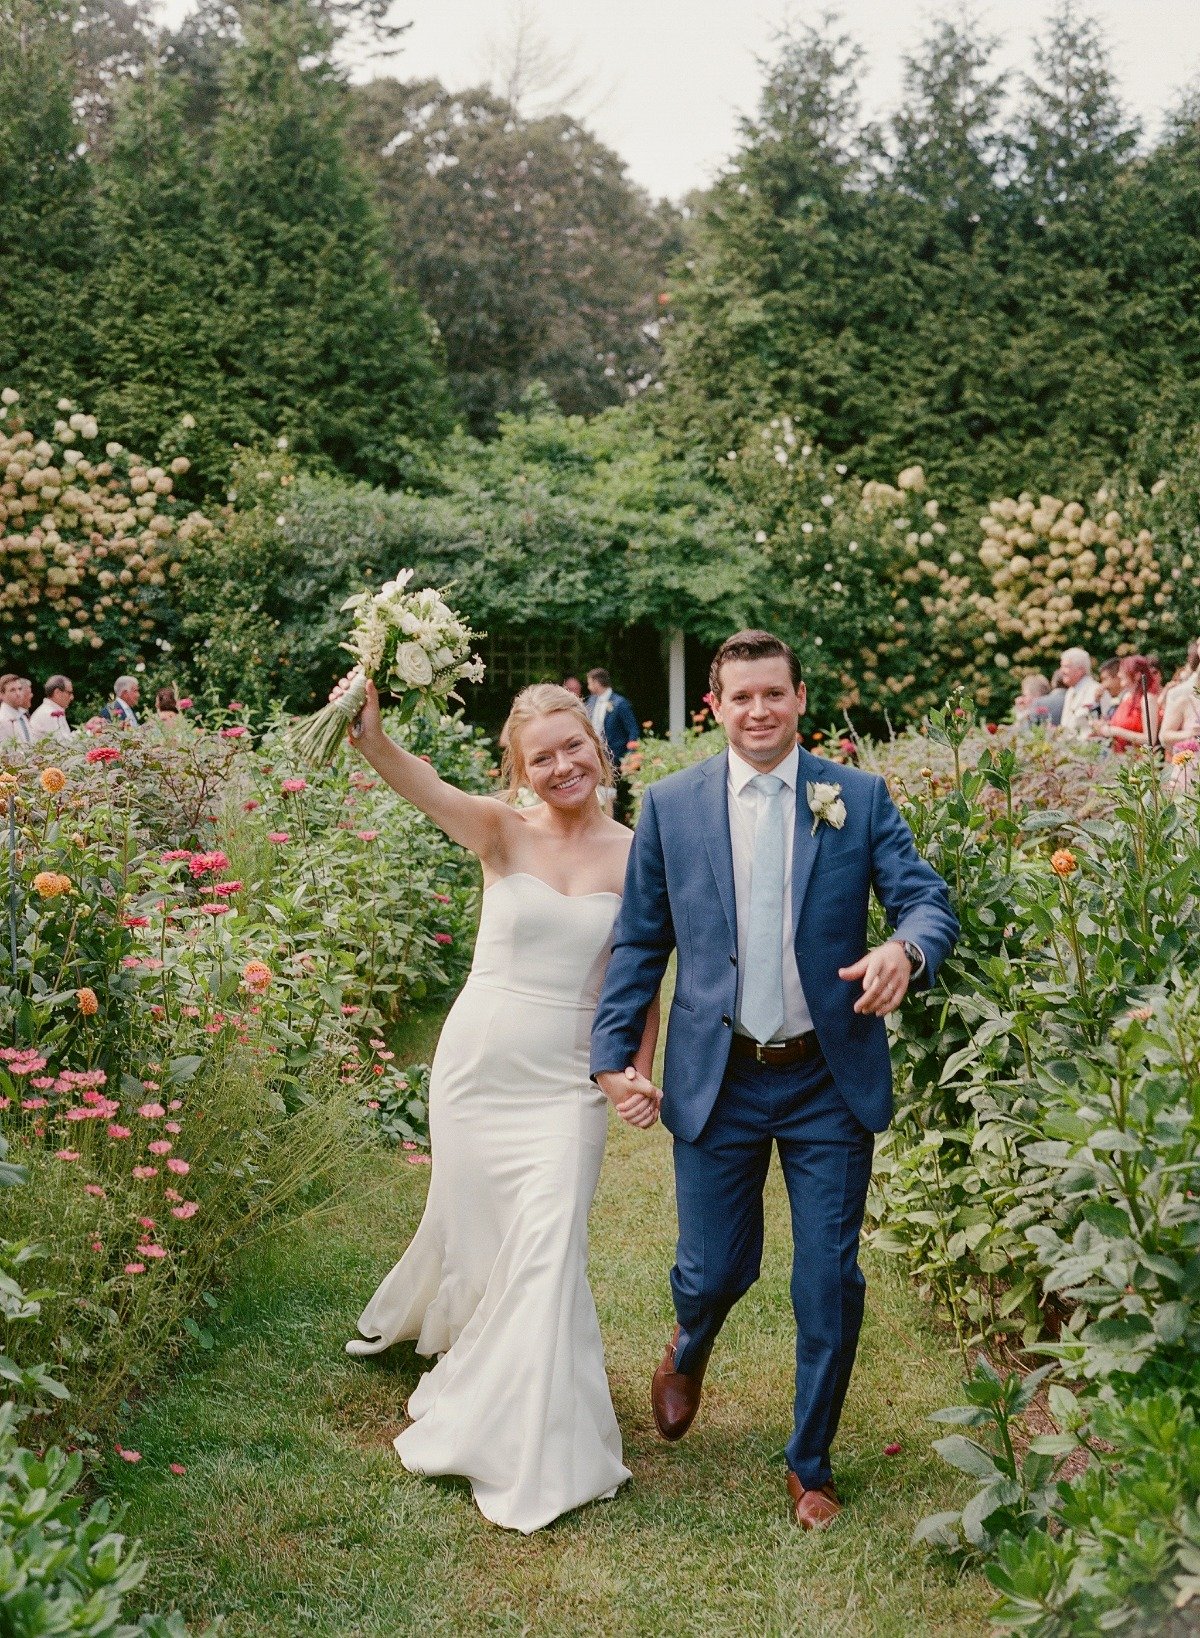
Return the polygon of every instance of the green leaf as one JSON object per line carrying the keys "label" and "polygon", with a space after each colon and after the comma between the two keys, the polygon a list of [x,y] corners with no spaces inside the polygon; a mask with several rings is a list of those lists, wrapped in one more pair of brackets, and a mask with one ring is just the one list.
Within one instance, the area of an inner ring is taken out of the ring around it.
{"label": "green leaf", "polygon": [[984,1480],[995,1480],[1003,1477],[991,1455],[974,1442],[961,1435],[954,1434],[933,1442],[933,1447],[948,1464],[973,1477]]}

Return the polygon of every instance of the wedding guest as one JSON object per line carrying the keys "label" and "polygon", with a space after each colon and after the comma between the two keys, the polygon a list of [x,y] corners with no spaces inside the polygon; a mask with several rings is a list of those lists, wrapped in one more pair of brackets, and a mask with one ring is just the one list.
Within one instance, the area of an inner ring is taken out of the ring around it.
{"label": "wedding guest", "polygon": [[1103,661],[1098,670],[1098,676],[1101,691],[1099,696],[1100,716],[1101,720],[1108,720],[1118,704],[1121,690],[1119,681],[1120,663],[1119,658],[1113,657]]}
{"label": "wedding guest", "polygon": [[1043,704],[1046,714],[1046,719],[1050,726],[1057,728],[1061,721],[1063,707],[1066,696],[1066,683],[1062,673],[1059,669],[1052,677],[1050,692],[1044,697]]}
{"label": "wedding guest", "polygon": [[1115,752],[1122,753],[1135,744],[1145,745],[1157,743],[1161,682],[1157,668],[1147,656],[1133,655],[1121,659],[1119,677],[1122,691],[1117,707],[1108,721],[1096,724],[1093,729],[1094,736],[1109,739]]}
{"label": "wedding guest", "polygon": [[170,686],[158,689],[155,698],[155,709],[157,718],[161,721],[176,721],[179,715],[178,703],[174,689]]}
{"label": "wedding guest", "polygon": [[67,711],[74,697],[73,685],[70,679],[60,673],[47,678],[45,685],[45,696],[30,718],[31,739],[36,740],[46,737],[53,737],[68,743],[72,737],[72,730],[67,719]]}
{"label": "wedding guest", "polygon": [[24,679],[14,674],[5,674],[0,677],[0,742],[12,741],[20,745],[28,745],[32,739],[28,717],[22,703],[26,697]]}
{"label": "wedding guest", "polygon": [[1195,738],[1200,724],[1197,708],[1196,684],[1200,657],[1200,644],[1194,641],[1189,647],[1186,661],[1173,683],[1163,694],[1158,740],[1169,754],[1181,740]]}
{"label": "wedding guest", "polygon": [[641,739],[638,722],[630,702],[623,696],[614,692],[609,672],[604,667],[594,667],[588,671],[587,682],[590,699],[586,707],[594,729],[605,744],[617,775],[616,788],[605,787],[601,799],[606,813],[619,818],[627,802],[628,787],[620,773],[621,763],[627,753]]}
{"label": "wedding guest", "polygon": [[1014,722],[1017,726],[1045,725],[1049,723],[1049,712],[1044,702],[1050,693],[1050,681],[1043,674],[1027,674],[1022,680],[1020,693],[1014,704],[1013,710]]}
{"label": "wedding guest", "polygon": [[125,727],[137,728],[140,724],[135,709],[139,702],[140,688],[136,677],[124,675],[117,678],[114,687],[114,698],[101,708],[99,715],[106,721]]}
{"label": "wedding guest", "polygon": [[1099,681],[1092,674],[1091,656],[1082,647],[1071,647],[1063,653],[1060,660],[1060,672],[1065,688],[1059,723],[1062,732],[1077,738],[1087,737],[1095,720],[1100,691]]}
{"label": "wedding guest", "polygon": [[562,686],[570,693],[578,699],[582,699],[584,691],[579,678],[574,675],[568,675],[563,680]]}

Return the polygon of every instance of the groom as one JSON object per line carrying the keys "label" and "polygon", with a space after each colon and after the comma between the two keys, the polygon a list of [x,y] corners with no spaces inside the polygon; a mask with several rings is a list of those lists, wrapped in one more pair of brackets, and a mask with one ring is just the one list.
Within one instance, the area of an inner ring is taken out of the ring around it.
{"label": "groom", "polygon": [[[784,642],[764,631],[743,631],[725,641],[713,660],[709,684],[729,750],[649,787],[637,829],[592,1038],[591,1073],[614,1105],[658,1101],[659,1091],[630,1067],[672,948],[677,950],[677,981],[669,1019],[660,1114],[673,1136],[679,1235],[671,1283],[678,1324],[651,1385],[658,1432],[668,1441],[683,1437],[698,1411],[705,1368],[722,1322],[758,1276],[763,1245],[763,1192],[773,1144],[777,1144],[791,1208],[794,1254],[791,1292],[797,1327],[795,1431],[786,1448],[788,1487],[797,1522],[805,1529],[825,1527],[840,1513],[829,1457],[854,1361],[866,1286],[856,1260],[876,1132],[886,1128],[892,1113],[890,1060],[884,1017],[901,1003],[911,983],[930,984],[959,932],[945,883],[920,856],[880,777],[818,759],[797,746],[797,724],[807,701],[798,658]],[[874,888],[895,937],[867,950],[867,916]]]}

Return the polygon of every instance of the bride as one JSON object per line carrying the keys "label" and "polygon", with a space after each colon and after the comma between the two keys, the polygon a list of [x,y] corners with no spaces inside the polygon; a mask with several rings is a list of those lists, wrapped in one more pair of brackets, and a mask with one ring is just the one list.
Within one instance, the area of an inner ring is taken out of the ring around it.
{"label": "bride", "polygon": [[[602,1341],[586,1273],[588,1212],[600,1171],[606,1132],[606,1100],[588,1075],[589,1030],[610,950],[632,832],[603,815],[596,789],[612,782],[608,758],[580,702],[562,687],[539,683],[518,694],[505,727],[510,797],[525,785],[541,802],[528,810],[461,792],[385,735],[373,686],[350,739],[387,783],[483,862],[484,895],[473,966],[441,1033],[430,1081],[431,1183],[424,1216],[406,1253],[382,1282],[358,1320],[361,1337],[346,1344],[352,1355],[377,1354],[402,1339],[439,1358],[408,1400],[409,1424],[394,1441],[402,1462],[414,1474],[467,1476],[484,1517],[527,1534],[588,1501],[611,1497],[628,1477],[604,1368]],[[632,1094],[615,1105],[622,1119],[643,1128],[656,1122],[657,1102]],[[649,1079],[659,1019],[654,1007],[634,1068]]]}

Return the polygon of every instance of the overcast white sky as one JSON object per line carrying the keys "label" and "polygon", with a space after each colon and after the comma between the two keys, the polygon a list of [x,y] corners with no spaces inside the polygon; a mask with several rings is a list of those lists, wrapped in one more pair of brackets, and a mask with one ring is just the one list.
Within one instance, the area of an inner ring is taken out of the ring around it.
{"label": "overcast white sky", "polygon": [[[569,0],[522,0],[551,44],[574,55],[578,73],[592,83],[573,109],[626,160],[632,176],[653,194],[675,198],[710,181],[735,147],[738,116],[755,110],[760,76],[757,59],[770,54],[772,40],[787,17],[799,23],[817,20],[827,0]],[[1196,0],[1094,0],[1088,8],[1108,32],[1127,104],[1154,130],[1181,87],[1200,74],[1200,3]],[[514,0],[396,0],[393,18],[412,22],[399,53],[373,69],[405,78],[436,77],[453,90],[479,83],[485,77],[490,45],[512,34]],[[917,44],[931,20],[950,8],[921,0],[840,0],[842,24],[868,48],[867,109],[875,115],[893,107],[899,95],[902,55]],[[1017,70],[1029,64],[1031,40],[1049,12],[1048,0],[984,0],[973,9],[986,27],[1003,38],[1001,61]],[[161,0],[162,18],[174,22],[189,9],[189,0]],[[355,78],[370,77],[370,66],[358,65]]]}

